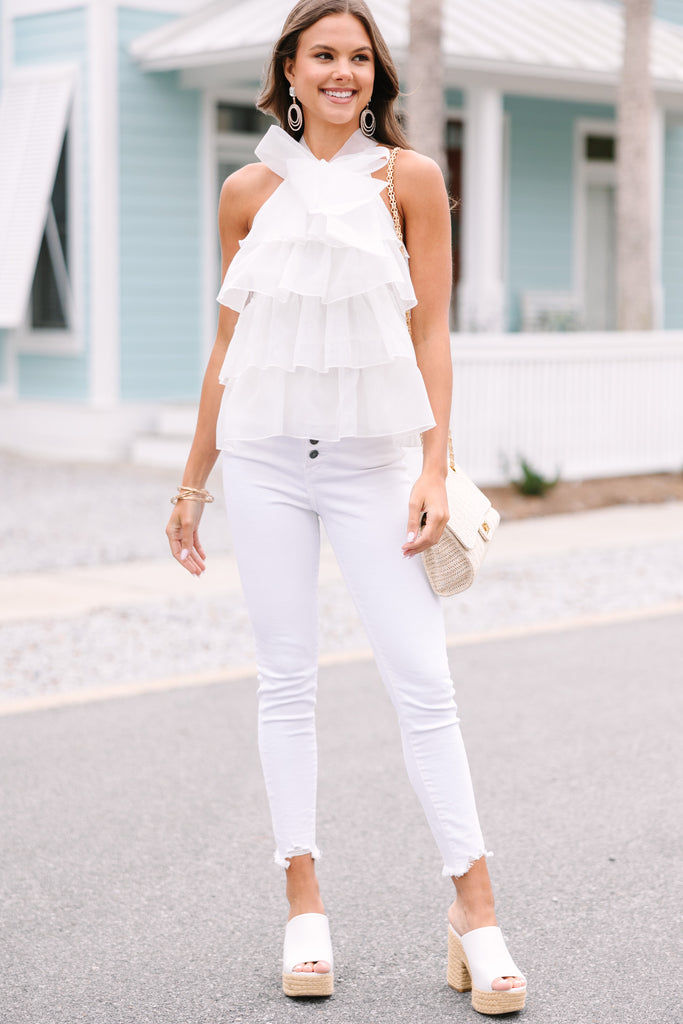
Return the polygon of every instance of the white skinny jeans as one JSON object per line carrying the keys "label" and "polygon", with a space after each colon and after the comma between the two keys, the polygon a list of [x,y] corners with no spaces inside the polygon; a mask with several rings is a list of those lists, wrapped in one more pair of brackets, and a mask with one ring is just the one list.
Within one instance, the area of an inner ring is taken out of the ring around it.
{"label": "white skinny jeans", "polygon": [[317,755],[315,720],[318,645],[317,594],[321,519],[349,589],[367,631],[385,687],[398,714],[406,767],[444,862],[443,875],[460,876],[485,853],[447,660],[444,623],[439,600],[431,590],[420,558],[404,559],[401,548],[405,538],[411,482],[403,449],[392,439],[345,438],[337,442],[312,441],[283,436],[254,441],[236,441],[223,455],[224,486],[237,563],[255,636],[259,685],[258,740],[276,842],[275,863],[288,868],[290,856],[309,852],[316,858],[316,801]]}

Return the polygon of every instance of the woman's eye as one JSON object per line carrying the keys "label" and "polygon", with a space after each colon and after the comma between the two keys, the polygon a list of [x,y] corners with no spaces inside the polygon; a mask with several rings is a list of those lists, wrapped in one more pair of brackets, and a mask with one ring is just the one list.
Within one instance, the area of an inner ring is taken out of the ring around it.
{"label": "woman's eye", "polygon": [[[332,55],[328,52],[320,52],[315,55],[316,59],[323,60],[333,60]],[[358,62],[367,62],[370,60],[369,55],[365,54],[357,54],[352,59]]]}

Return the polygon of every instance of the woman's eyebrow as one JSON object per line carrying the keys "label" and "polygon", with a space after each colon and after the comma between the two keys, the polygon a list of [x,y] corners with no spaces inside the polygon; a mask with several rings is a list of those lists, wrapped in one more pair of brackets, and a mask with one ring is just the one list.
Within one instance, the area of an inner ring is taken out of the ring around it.
{"label": "woman's eyebrow", "polygon": [[[334,53],[338,52],[335,47],[323,44],[315,44],[310,47],[308,51],[323,50],[327,52]],[[372,53],[372,47],[368,46],[361,46],[352,51],[354,53],[367,52]]]}

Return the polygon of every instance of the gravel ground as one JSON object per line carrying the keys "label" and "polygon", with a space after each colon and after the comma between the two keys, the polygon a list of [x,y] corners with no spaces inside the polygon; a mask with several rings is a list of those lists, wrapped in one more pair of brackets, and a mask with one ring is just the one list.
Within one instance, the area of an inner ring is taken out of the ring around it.
{"label": "gravel ground", "polygon": [[[6,625],[0,629],[0,699],[12,699],[243,666],[253,663],[254,653],[246,611],[240,595],[220,595],[205,599],[200,594],[190,603],[178,600],[99,611],[86,616]],[[444,602],[447,632],[456,635],[645,607],[683,599],[683,543],[552,555],[534,562],[485,567],[474,588]],[[325,653],[367,648],[367,639],[344,585],[336,582],[320,587],[321,651]]]}
{"label": "gravel ground", "polygon": [[[231,593],[203,596],[200,583],[192,601],[175,599],[107,609],[105,595],[102,608],[89,614],[9,624],[0,627],[0,701],[251,665],[254,657],[250,628],[241,596]],[[5,571],[10,573],[168,557],[163,529],[178,473],[124,465],[108,466],[38,462],[0,454],[0,468],[8,494],[17,499],[0,505]],[[683,541],[548,555],[523,562],[486,566],[472,590],[443,602],[448,634],[459,635],[650,606],[683,599]],[[321,652],[326,653],[367,648],[367,639],[343,584],[335,581],[320,586]],[[231,550],[217,473],[210,484],[217,500],[203,520],[203,541],[212,554]]]}
{"label": "gravel ground", "polygon": [[[170,511],[169,498],[175,493],[181,470],[153,469],[125,464],[104,465],[33,460],[0,451],[0,474],[11,501],[0,504],[0,535],[3,539],[3,570],[9,573],[167,557],[167,542],[163,531]],[[523,497],[511,486],[485,489],[504,520],[571,512],[620,504],[683,500],[683,474],[654,474],[643,476],[569,482],[562,481],[543,498]],[[231,544],[226,525],[219,470],[214,470],[208,486],[217,499],[202,519],[202,538],[208,549],[216,553],[230,552]]]}
{"label": "gravel ground", "polygon": [[[9,573],[35,571],[79,565],[106,564],[168,556],[168,547],[164,530],[171,509],[170,500],[180,480],[180,472],[172,469],[153,469],[126,464],[109,465],[54,462],[30,459],[0,452],[0,473],[6,494],[12,498],[0,504],[0,535],[3,539],[3,570]],[[215,553],[229,552],[231,548],[227,530],[219,474],[214,470],[209,487],[217,499],[202,519],[202,537]]]}

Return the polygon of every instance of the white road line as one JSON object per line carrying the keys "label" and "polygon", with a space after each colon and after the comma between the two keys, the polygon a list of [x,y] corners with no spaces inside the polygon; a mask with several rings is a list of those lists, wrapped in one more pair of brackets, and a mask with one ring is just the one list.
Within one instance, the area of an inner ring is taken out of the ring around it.
{"label": "white road line", "polygon": [[[253,663],[241,666],[149,680],[127,684],[25,698],[0,704],[0,717],[151,694],[255,678],[257,669]],[[629,609],[574,618],[507,627],[494,630],[446,637],[449,648],[477,645],[495,641],[534,636],[677,615],[683,616],[683,600],[635,609]],[[371,661],[374,656],[369,647],[323,654],[319,658],[320,667],[325,667]]]}

